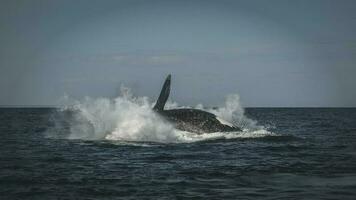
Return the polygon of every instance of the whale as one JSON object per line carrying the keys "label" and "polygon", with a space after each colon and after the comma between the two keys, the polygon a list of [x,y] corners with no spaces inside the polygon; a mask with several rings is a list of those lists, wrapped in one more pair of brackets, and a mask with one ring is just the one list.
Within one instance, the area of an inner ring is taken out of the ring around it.
{"label": "whale", "polygon": [[240,128],[230,123],[218,118],[215,114],[205,111],[197,109],[188,108],[174,109],[165,110],[164,108],[170,94],[171,74],[169,74],[165,80],[163,85],[159,96],[153,108],[153,110],[174,126],[176,129],[189,132],[200,134],[218,132],[232,132],[241,131]]}

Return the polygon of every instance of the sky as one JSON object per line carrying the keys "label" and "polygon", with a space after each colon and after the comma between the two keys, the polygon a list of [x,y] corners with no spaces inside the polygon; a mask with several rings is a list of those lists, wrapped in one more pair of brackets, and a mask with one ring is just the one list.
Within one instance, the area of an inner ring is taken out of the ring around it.
{"label": "sky", "polygon": [[57,106],[64,95],[79,99],[86,97],[116,97],[121,85],[131,88],[136,96],[147,96],[153,100],[157,98],[166,75],[172,74],[171,100],[175,101],[182,105],[194,105],[201,103],[207,106],[221,105],[228,94],[238,94],[244,107],[356,107],[356,1],[352,0],[214,0],[175,0],[62,0],[58,1],[38,0],[0,0],[0,106]]}

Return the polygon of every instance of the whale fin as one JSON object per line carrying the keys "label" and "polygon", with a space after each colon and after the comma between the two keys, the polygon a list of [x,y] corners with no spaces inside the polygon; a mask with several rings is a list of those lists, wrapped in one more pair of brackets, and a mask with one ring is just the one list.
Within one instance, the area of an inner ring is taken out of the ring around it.
{"label": "whale fin", "polygon": [[166,79],[164,83],[158,99],[154,107],[153,106],[153,110],[157,111],[161,111],[163,110],[170,93],[170,87],[171,79],[171,75],[169,74]]}

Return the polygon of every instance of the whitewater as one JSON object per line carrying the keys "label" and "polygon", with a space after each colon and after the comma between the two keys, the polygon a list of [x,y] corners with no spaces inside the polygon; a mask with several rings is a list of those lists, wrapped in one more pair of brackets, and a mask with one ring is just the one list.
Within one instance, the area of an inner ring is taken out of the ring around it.
{"label": "whitewater", "polygon": [[[82,100],[75,100],[66,95],[62,101],[63,106],[60,107],[52,119],[56,125],[54,129],[48,130],[47,135],[51,137],[64,137],[68,139],[107,140],[119,141],[142,142],[177,143],[188,142],[192,142],[213,139],[249,138],[269,136],[273,136],[277,134],[268,131],[265,127],[257,125],[257,122],[244,116],[244,110],[240,104],[239,97],[237,94],[227,95],[224,102],[221,107],[213,108],[208,108],[201,104],[192,107],[214,113],[222,123],[235,125],[239,127],[244,131],[236,132],[220,132],[200,134],[179,130],[152,110],[152,108],[155,102],[144,96],[134,96],[129,88],[125,87],[121,87],[119,95],[115,98],[94,98],[86,97]],[[165,109],[190,108],[187,106],[181,106],[176,102],[168,101],[166,105]],[[64,134],[62,130],[64,121],[69,127],[69,132]]]}

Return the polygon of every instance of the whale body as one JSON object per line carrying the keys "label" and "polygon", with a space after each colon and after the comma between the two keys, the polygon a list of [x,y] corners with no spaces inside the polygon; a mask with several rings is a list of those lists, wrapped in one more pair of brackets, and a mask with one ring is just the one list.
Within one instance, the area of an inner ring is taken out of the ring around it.
{"label": "whale body", "polygon": [[168,99],[170,93],[171,75],[168,75],[164,83],[162,88],[158,99],[154,107],[153,106],[153,110],[175,126],[175,128],[180,130],[202,134],[202,133],[223,132],[230,132],[241,131],[240,127],[237,127],[230,123],[224,121],[220,119],[215,115],[211,113],[202,110],[196,109],[176,109],[164,110],[164,107]]}

